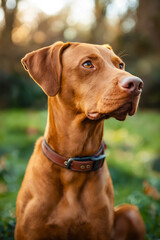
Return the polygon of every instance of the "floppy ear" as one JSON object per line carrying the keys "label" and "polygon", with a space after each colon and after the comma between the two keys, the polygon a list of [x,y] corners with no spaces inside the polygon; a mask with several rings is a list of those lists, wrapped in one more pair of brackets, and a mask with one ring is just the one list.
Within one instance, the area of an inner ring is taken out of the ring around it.
{"label": "floppy ear", "polygon": [[58,42],[52,45],[32,52],[25,55],[25,57],[21,59],[22,64],[31,77],[42,89],[48,96],[55,96],[58,92],[60,88],[61,72],[62,72],[61,57],[63,50],[68,47],[71,44],[69,43]]}

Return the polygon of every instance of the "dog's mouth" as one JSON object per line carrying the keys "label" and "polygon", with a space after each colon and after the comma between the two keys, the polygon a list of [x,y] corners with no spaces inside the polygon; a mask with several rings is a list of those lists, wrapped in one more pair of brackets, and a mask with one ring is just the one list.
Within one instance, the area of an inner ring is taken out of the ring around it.
{"label": "dog's mouth", "polygon": [[127,115],[131,116],[135,114],[137,108],[137,104],[131,103],[132,102],[128,103],[127,103],[123,105],[117,109],[111,112],[107,113],[91,112],[93,113],[89,112],[88,111],[87,117],[91,120],[102,120],[107,119],[111,117],[113,117],[120,121],[124,121],[126,119]]}

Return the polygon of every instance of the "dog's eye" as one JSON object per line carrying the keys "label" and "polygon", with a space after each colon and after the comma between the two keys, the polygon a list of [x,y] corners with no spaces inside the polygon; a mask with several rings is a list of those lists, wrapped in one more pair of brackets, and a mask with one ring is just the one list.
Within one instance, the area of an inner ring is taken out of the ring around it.
{"label": "dog's eye", "polygon": [[91,60],[90,62],[89,60],[85,62],[81,65],[84,67],[90,69],[88,68],[93,68],[94,66],[93,67]]}
{"label": "dog's eye", "polygon": [[123,63],[120,63],[119,66],[120,69],[123,69],[124,65]]}

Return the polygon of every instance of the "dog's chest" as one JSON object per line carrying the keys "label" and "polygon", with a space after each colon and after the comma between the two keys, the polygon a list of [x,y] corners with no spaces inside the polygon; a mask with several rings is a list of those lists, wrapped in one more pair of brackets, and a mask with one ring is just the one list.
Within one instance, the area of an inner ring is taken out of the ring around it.
{"label": "dog's chest", "polygon": [[[102,168],[97,175],[92,178],[92,181],[88,181],[89,176],[85,175],[78,179],[73,180],[69,174],[62,179],[67,183],[65,188],[63,189],[63,193],[61,198],[48,217],[47,225],[54,229],[59,229],[59,233],[63,230],[63,234],[67,237],[63,239],[86,239],[104,239],[99,237],[105,235],[104,240],[111,230],[113,222],[113,196],[112,187],[109,183],[110,175],[106,170],[102,175]],[[95,235],[98,238],[94,238]]]}
{"label": "dog's chest", "polygon": [[91,193],[84,196],[77,196],[74,192],[70,192],[64,196],[48,218],[47,226],[54,229],[54,233],[57,231],[60,239],[61,232],[63,232],[64,239],[86,239],[84,240],[91,239],[104,239],[99,236],[105,236],[109,235],[110,230],[112,226],[113,218],[112,207],[108,198],[106,194],[102,194],[101,196],[95,196],[93,197]]}

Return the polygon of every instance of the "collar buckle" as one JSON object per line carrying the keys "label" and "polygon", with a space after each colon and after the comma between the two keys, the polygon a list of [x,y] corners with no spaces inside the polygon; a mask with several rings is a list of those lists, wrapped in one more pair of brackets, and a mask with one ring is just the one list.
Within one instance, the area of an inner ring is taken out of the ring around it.
{"label": "collar buckle", "polygon": [[82,157],[77,157],[69,158],[67,162],[66,160],[64,163],[67,169],[70,169],[71,167],[72,161],[83,161],[81,162],[90,161],[94,161],[93,168],[93,170],[96,170],[99,165],[99,164],[102,159],[104,160],[105,159],[105,155],[104,153],[98,156],[94,156]]}

